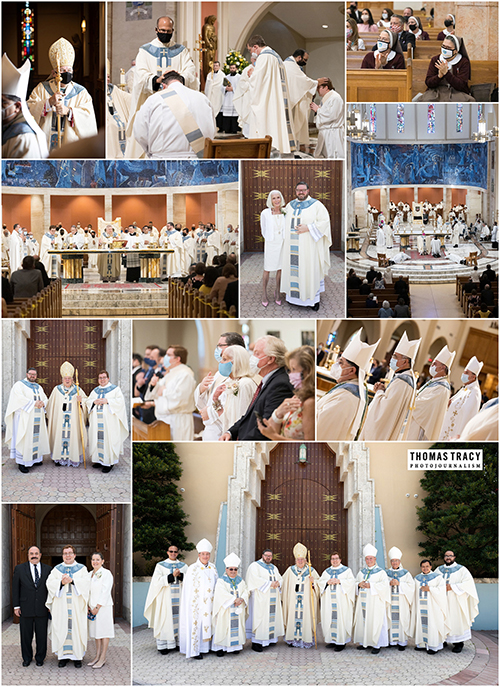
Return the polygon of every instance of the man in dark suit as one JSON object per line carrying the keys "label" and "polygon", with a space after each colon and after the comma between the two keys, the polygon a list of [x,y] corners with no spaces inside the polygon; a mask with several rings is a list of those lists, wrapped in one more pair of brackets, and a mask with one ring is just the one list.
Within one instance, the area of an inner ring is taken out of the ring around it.
{"label": "man in dark suit", "polygon": [[36,546],[32,546],[28,551],[28,561],[15,567],[13,578],[13,596],[14,614],[20,618],[20,627],[21,647],[24,667],[29,666],[33,656],[32,647],[33,633],[35,633],[36,643],[35,661],[37,666],[42,666],[46,656],[47,648],[47,630],[49,615],[48,610],[45,605],[47,594],[46,582],[51,570],[50,566],[41,563],[41,550]]}
{"label": "man in dark suit", "polygon": [[266,437],[258,430],[257,417],[269,419],[276,408],[286,399],[292,397],[294,390],[285,367],[285,355],[287,351],[285,343],[276,337],[268,335],[256,340],[250,363],[251,372],[260,375],[262,380],[245,414],[218,440],[227,441],[235,440],[266,441]]}

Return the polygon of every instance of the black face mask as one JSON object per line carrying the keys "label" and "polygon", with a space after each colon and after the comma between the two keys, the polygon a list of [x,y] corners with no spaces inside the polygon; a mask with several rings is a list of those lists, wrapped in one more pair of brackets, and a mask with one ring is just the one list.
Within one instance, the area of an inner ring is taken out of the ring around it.
{"label": "black face mask", "polygon": [[65,72],[61,73],[61,82],[66,85],[70,83],[72,80],[73,76],[73,72]]}
{"label": "black face mask", "polygon": [[163,43],[169,43],[172,37],[173,33],[172,31],[170,32],[159,32],[157,29],[157,36],[159,40]]}
{"label": "black face mask", "polygon": [[307,65],[307,61],[302,59],[297,62],[297,63],[299,66],[304,67]]}
{"label": "black face mask", "polygon": [[445,27],[450,28],[448,27],[453,26],[453,21],[449,19],[445,19],[444,24]]}

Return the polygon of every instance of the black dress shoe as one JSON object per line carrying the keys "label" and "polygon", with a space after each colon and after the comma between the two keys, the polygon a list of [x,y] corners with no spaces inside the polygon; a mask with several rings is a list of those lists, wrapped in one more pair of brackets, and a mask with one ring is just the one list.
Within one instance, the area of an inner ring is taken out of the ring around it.
{"label": "black dress shoe", "polygon": [[332,645],[334,646],[334,650],[335,652],[339,652],[344,650],[346,645],[345,644],[343,645]]}
{"label": "black dress shoe", "polygon": [[82,666],[82,661],[80,660],[76,660],[78,661],[73,661],[74,667],[77,668],[81,668]]}
{"label": "black dress shoe", "polygon": [[19,471],[24,474],[30,473],[29,472],[29,468],[23,465],[19,464],[18,467]]}
{"label": "black dress shoe", "polygon": [[421,647],[415,646],[414,649],[416,651],[426,651],[426,648],[425,647]]}
{"label": "black dress shoe", "polygon": [[368,648],[369,647],[364,647],[363,645],[359,645],[357,648],[356,646],[357,650],[364,650]]}
{"label": "black dress shoe", "polygon": [[196,655],[198,656],[191,657],[195,660],[201,660],[203,659],[203,655],[201,654]]}
{"label": "black dress shoe", "polygon": [[97,462],[93,462],[95,463],[92,463],[92,468],[96,469],[101,468],[102,468],[101,464]]}
{"label": "black dress shoe", "polygon": [[40,667],[43,666],[44,662],[45,661],[36,661],[36,666]]}
{"label": "black dress shoe", "polygon": [[437,651],[433,650],[427,649],[427,654],[434,655],[438,653]]}
{"label": "black dress shoe", "polygon": [[24,666],[22,667],[28,667],[30,665],[31,661],[23,661],[22,665]]}
{"label": "black dress shoe", "polygon": [[320,301],[312,306],[310,306],[312,310],[316,312],[318,311],[320,306]]}
{"label": "black dress shoe", "polygon": [[452,653],[461,653],[464,645],[464,642],[457,642],[459,643],[455,643],[452,650]]}
{"label": "black dress shoe", "polygon": [[69,660],[70,659],[62,659],[58,661],[58,667],[65,667],[67,664]]}
{"label": "black dress shoe", "polygon": [[376,654],[380,653],[380,648],[372,648],[371,653],[372,654]]}
{"label": "black dress shoe", "polygon": [[251,649],[256,652],[261,653],[259,652],[263,652],[263,648],[262,645],[256,643],[252,643],[252,645]]}
{"label": "black dress shoe", "polygon": [[221,649],[222,650],[217,650],[216,655],[219,657],[223,657],[225,652]]}
{"label": "black dress shoe", "polygon": [[398,645],[398,651],[405,651],[405,648],[407,647],[400,645]]}
{"label": "black dress shoe", "polygon": [[108,473],[113,469],[113,465],[109,466],[106,466],[102,467],[102,472],[104,473]]}
{"label": "black dress shoe", "polygon": [[170,650],[168,649],[162,649],[158,651],[160,652],[159,653],[163,655],[167,655],[168,654]]}

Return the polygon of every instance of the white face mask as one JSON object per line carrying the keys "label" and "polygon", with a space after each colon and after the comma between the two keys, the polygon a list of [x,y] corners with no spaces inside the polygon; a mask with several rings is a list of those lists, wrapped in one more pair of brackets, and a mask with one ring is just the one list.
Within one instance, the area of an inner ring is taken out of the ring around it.
{"label": "white face mask", "polygon": [[429,370],[430,373],[432,377],[435,377],[437,374],[437,369],[435,365],[433,364],[432,364]]}
{"label": "white face mask", "polygon": [[369,21],[369,16],[367,15],[362,15],[362,20],[364,23],[368,23]]}
{"label": "white face mask", "polygon": [[337,380],[341,377],[342,373],[342,368],[339,362],[335,362],[333,366],[331,367],[330,372],[331,376],[336,380]]}
{"label": "white face mask", "polygon": [[249,362],[250,371],[252,375],[259,373],[259,363],[261,359],[256,357],[253,353],[250,357]]}
{"label": "white face mask", "polygon": [[256,60],[258,56],[258,54],[254,52],[252,52],[251,55],[251,59]]}
{"label": "white face mask", "polygon": [[382,16],[382,19],[387,20],[388,18],[388,14],[385,12],[383,12],[381,16]]}

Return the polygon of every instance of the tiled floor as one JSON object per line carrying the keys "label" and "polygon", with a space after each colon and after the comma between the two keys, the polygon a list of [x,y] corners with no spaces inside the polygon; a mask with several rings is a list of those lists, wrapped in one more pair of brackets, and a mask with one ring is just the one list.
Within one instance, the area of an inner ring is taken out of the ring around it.
{"label": "tiled floor", "polygon": [[21,474],[15,461],[10,459],[8,447],[4,445],[2,451],[2,501],[7,502],[28,502],[33,503],[48,502],[52,503],[63,502],[129,502],[131,498],[131,442],[129,437],[124,444],[124,454],[110,473],[103,474],[101,470],[92,468],[91,461],[87,457],[87,467],[56,466],[49,456],[45,456],[42,465],[30,469],[28,474]]}
{"label": "tiled floor", "polygon": [[412,318],[464,318],[465,316],[456,295],[456,289],[455,284],[411,284],[410,291]]}
{"label": "tiled floor", "polygon": [[131,673],[130,626],[122,620],[115,621],[115,638],[111,639],[104,668],[98,670],[94,670],[86,665],[95,655],[94,640],[89,640],[87,653],[83,660],[83,665],[81,669],[76,669],[70,662],[63,668],[59,668],[57,658],[51,651],[50,639],[48,643],[47,657],[42,667],[37,667],[34,661],[27,667],[23,667],[20,647],[19,630],[19,625],[12,624],[12,618],[3,623],[2,630],[2,685],[130,685]]}
{"label": "tiled floor", "polygon": [[271,298],[274,293],[275,283],[275,274],[271,274],[268,289],[269,304],[267,308],[262,306],[262,295],[263,253],[245,253],[241,257],[240,316],[244,318],[331,318],[344,317],[345,305],[345,295],[344,256],[339,252],[331,252],[331,266],[325,281],[325,291],[321,296],[321,302],[318,313],[307,307],[295,306],[287,303],[282,294],[282,305],[278,306]]}
{"label": "tiled floor", "polygon": [[453,654],[448,647],[434,656],[414,651],[411,645],[402,653],[395,648],[382,649],[379,655],[358,651],[352,643],[340,654],[326,648],[320,635],[318,639],[318,650],[289,648],[283,641],[259,654],[252,652],[249,640],[240,654],[229,654],[219,659],[213,652],[204,656],[203,662],[189,659],[177,652],[163,656],[157,651],[152,631],[143,626],[134,630],[134,684],[141,685],[171,684],[173,678],[176,684],[193,685],[284,685],[288,684],[305,685],[374,685],[497,684],[494,673],[497,659],[497,645],[482,633],[473,632],[473,641],[467,641],[462,654]]}

